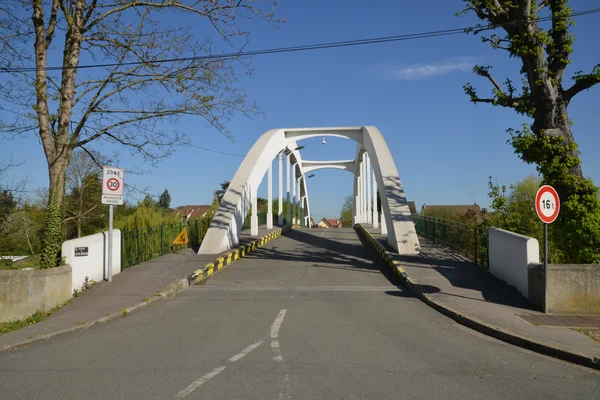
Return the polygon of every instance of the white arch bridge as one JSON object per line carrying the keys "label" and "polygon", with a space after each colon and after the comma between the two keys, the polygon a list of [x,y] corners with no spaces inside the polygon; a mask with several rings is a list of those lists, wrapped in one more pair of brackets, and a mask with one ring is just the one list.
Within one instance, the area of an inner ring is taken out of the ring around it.
{"label": "white arch bridge", "polygon": [[[356,127],[308,128],[279,129],[269,130],[260,137],[243,160],[228,188],[213,219],[199,250],[199,254],[213,254],[225,251],[238,245],[240,233],[245,217],[251,209],[251,235],[258,235],[257,189],[265,174],[268,173],[268,198],[267,229],[273,228],[272,200],[272,169],[274,159],[278,159],[279,169],[279,205],[278,224],[282,225],[284,221],[281,204],[283,204],[283,159],[286,164],[286,201],[293,206],[287,208],[286,221],[304,226],[310,222],[310,205],[305,174],[319,169],[332,168],[348,171],[354,174],[354,223],[371,223],[375,229],[381,225],[382,234],[387,234],[389,245],[401,255],[417,255],[420,250],[419,242],[396,166],[381,132],[374,126]],[[304,139],[321,136],[333,136],[354,140],[357,144],[355,160],[329,161],[302,161],[297,142]],[[377,192],[380,198],[381,217],[377,210]]]}

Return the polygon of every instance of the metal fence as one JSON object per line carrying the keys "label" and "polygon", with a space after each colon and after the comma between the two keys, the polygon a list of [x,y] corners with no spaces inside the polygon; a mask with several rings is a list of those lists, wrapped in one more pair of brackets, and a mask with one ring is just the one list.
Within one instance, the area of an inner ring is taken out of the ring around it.
{"label": "metal fence", "polygon": [[[199,247],[209,227],[212,216],[192,219],[186,223],[180,223],[168,224],[134,230],[123,230],[121,238],[121,268],[125,269],[149,260],[155,257],[161,256],[185,248],[185,246],[172,244],[175,239],[180,233],[184,227],[187,227],[187,231],[189,242],[188,246],[194,249]],[[258,225],[264,225],[267,223],[267,212],[258,213]],[[250,229],[250,214],[245,219],[242,229]],[[275,224],[279,216],[273,212],[273,220]]]}
{"label": "metal fence", "polygon": [[[266,225],[267,223],[267,212],[259,212],[257,213],[258,221],[258,225]],[[248,214],[245,219],[242,228],[242,230],[249,229],[251,228],[251,214]],[[278,220],[278,214],[276,213],[272,213],[273,215],[273,223],[276,224]]]}
{"label": "metal fence", "polygon": [[195,248],[199,247],[209,227],[212,217],[203,217],[179,223],[167,224],[134,230],[123,230],[121,238],[121,259],[122,269],[125,269],[156,257],[183,249],[185,245],[173,245],[173,241],[180,234],[184,227],[186,227],[189,242],[188,246]]}
{"label": "metal fence", "polygon": [[431,239],[434,243],[443,245],[472,260],[486,269],[489,269],[489,233],[488,229],[461,223],[456,221],[452,221],[431,217],[412,215],[415,225],[417,233]]}
{"label": "metal fence", "polygon": [[125,269],[156,257],[181,249],[182,246],[171,244],[182,230],[184,225],[183,223],[175,223],[173,224],[163,225],[133,230],[123,230],[121,236],[121,263],[122,269]]}

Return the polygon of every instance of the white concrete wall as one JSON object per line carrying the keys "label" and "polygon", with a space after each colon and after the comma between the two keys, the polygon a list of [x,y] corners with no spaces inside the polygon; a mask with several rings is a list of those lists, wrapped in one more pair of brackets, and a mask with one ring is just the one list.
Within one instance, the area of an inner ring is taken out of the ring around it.
{"label": "white concrete wall", "polygon": [[[62,244],[62,256],[66,258],[66,263],[72,267],[72,289],[80,289],[84,282],[86,275],[89,280],[99,281],[107,279],[108,257],[108,231],[104,232],[66,241]],[[113,276],[121,272],[121,231],[117,229],[113,229],[113,243],[112,272]],[[75,256],[75,247],[88,247],[88,256]]]}
{"label": "white concrete wall", "polygon": [[513,286],[525,297],[529,299],[528,282],[528,265],[540,262],[539,257],[539,244],[537,240],[529,237],[504,230],[496,228],[491,228],[489,234],[489,258],[490,272],[498,278]]}

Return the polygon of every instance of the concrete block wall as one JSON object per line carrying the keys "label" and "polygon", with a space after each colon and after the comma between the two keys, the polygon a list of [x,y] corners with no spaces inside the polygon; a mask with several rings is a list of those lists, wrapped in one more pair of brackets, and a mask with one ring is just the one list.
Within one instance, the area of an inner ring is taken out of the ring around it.
{"label": "concrete block wall", "polygon": [[600,264],[551,264],[549,267],[548,278],[548,289],[549,293],[548,302],[548,312],[560,314],[596,314],[600,315]]}
{"label": "concrete block wall", "polygon": [[60,267],[41,270],[0,270],[0,321],[4,322],[26,318],[39,311],[46,312],[62,304],[72,297],[71,283],[72,279],[70,265],[65,265]]}
{"label": "concrete block wall", "polygon": [[539,244],[537,240],[529,237],[512,232],[496,228],[491,228],[489,232],[489,271],[495,276],[510,285],[515,287],[524,297],[529,298],[529,267],[539,263]]}
{"label": "concrete block wall", "polygon": [[[62,244],[62,256],[66,259],[66,263],[72,266],[72,290],[81,288],[87,275],[89,280],[100,281],[106,279],[108,275],[108,231],[104,232],[66,241]],[[112,272],[113,276],[121,272],[121,231],[117,229],[113,229],[113,241]],[[76,255],[75,248],[87,247],[87,255]]]}

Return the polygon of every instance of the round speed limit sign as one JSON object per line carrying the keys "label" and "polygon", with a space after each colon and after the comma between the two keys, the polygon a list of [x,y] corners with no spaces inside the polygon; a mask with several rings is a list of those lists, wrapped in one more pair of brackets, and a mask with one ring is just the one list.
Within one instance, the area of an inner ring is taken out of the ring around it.
{"label": "round speed limit sign", "polygon": [[555,221],[560,211],[560,202],[558,194],[554,188],[545,184],[538,191],[536,195],[535,204],[536,211],[538,216],[544,223],[549,224]]}

